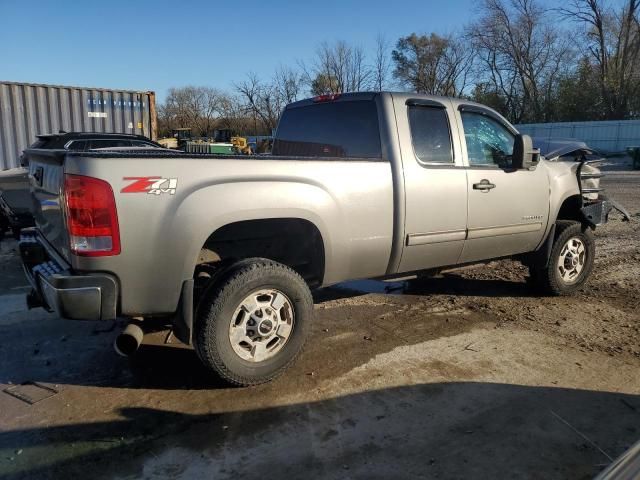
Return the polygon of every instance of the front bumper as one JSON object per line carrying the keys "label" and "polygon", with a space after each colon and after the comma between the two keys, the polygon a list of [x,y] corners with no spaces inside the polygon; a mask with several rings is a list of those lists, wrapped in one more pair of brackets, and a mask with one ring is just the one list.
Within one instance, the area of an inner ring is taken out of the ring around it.
{"label": "front bumper", "polygon": [[612,210],[616,210],[622,214],[624,221],[630,221],[630,216],[626,209],[615,201],[610,199],[603,195],[600,195],[600,199],[596,201],[588,202],[581,208],[581,212],[585,221],[593,227],[607,223],[609,214]]}
{"label": "front bumper", "polygon": [[111,320],[116,318],[117,310],[117,282],[114,276],[104,273],[88,274],[86,275],[72,272],[64,260],[57,256],[42,236],[34,229],[22,230],[19,248],[24,271],[33,289],[29,297],[29,306],[41,306],[50,311],[54,311],[61,317],[66,319],[87,320]]}

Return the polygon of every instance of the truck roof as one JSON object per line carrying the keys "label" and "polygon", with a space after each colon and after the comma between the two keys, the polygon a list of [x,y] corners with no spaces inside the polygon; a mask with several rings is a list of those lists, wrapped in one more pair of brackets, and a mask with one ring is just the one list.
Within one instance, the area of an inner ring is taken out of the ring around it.
{"label": "truck roof", "polygon": [[301,106],[330,101],[368,100],[372,100],[376,95],[392,95],[397,98],[428,100],[437,101],[435,102],[446,100],[453,102],[454,106],[461,104],[478,106],[489,110],[487,106],[468,100],[461,98],[408,92],[390,91],[382,91],[380,92],[357,92],[341,93],[321,95],[315,97],[311,97],[288,104],[286,108],[295,108]]}
{"label": "truck roof", "polygon": [[35,136],[40,139],[63,138],[84,138],[88,137],[95,138],[121,138],[132,139],[151,140],[143,135],[116,133],[94,132],[57,132],[59,133],[39,134]]}
{"label": "truck roof", "polygon": [[510,122],[496,111],[484,105],[463,98],[407,92],[387,91],[379,92],[355,92],[335,94],[329,94],[312,97],[288,104],[285,109],[297,108],[322,103],[361,100],[372,100],[379,95],[390,95],[401,100],[410,101],[433,102],[434,105],[441,104],[445,101],[450,101],[455,109],[459,109],[464,106],[477,108],[496,116],[506,125],[511,126]]}

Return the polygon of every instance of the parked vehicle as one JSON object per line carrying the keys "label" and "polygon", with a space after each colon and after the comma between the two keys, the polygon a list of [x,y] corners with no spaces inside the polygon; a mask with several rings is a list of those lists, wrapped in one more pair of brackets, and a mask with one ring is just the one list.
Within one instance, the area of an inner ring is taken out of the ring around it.
{"label": "parked vehicle", "polygon": [[135,134],[155,139],[157,135],[157,119],[155,103],[155,93],[150,91],[133,91],[86,87],[11,82],[0,80],[0,171],[16,168],[20,166],[19,158],[22,152],[34,142],[39,134],[50,132],[68,131],[106,133]]}
{"label": "parked vehicle", "polygon": [[[9,228],[17,236],[20,229],[35,225],[31,211],[31,199],[29,191],[27,156],[22,155],[20,159],[21,167],[0,172],[0,238]],[[122,147],[133,148],[163,148],[160,144],[154,142],[143,136],[137,135],[76,132],[64,132],[58,134],[38,135],[37,140],[30,148],[57,150],[89,151],[94,149]]]}
{"label": "parked vehicle", "polygon": [[0,171],[0,241],[7,231],[11,231],[17,239],[19,235],[20,228],[30,227],[34,225],[33,217],[30,212],[30,206],[31,200],[28,190],[28,170],[24,168]]}
{"label": "parked vehicle", "polygon": [[290,104],[282,114],[270,156],[206,156],[167,151],[132,153],[29,149],[27,153],[37,228],[24,231],[19,250],[33,289],[29,305],[46,307],[69,319],[112,320],[118,317],[136,318],[115,341],[120,353],[132,354],[141,342],[144,330],[157,322],[171,325],[178,339],[193,345],[202,363],[231,383],[244,386],[268,381],[284,371],[298,356],[312,327],[313,305],[311,290],[351,279],[404,277],[441,268],[507,257],[517,258],[530,268],[532,284],[551,295],[570,294],[583,286],[592,271],[595,254],[594,227],[605,222],[613,206],[609,201],[587,199],[581,183],[585,162],[549,161],[541,157],[528,136],[519,134],[502,116],[487,107],[463,100],[403,93],[360,93],[322,96]]}

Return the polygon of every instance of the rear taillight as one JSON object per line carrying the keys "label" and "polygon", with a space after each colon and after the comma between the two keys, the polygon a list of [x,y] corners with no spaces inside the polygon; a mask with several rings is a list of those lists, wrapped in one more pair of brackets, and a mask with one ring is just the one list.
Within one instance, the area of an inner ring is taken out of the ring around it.
{"label": "rear taillight", "polygon": [[117,214],[113,190],[107,182],[94,178],[84,176],[65,174],[64,192],[68,232],[70,236],[70,246],[73,253],[80,256],[109,256],[118,255],[121,249]]}

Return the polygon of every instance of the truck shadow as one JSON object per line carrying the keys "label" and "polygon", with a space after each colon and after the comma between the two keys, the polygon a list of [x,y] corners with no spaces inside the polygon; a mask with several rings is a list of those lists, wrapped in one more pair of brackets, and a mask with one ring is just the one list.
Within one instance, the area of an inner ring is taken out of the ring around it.
{"label": "truck shadow", "polygon": [[84,478],[90,468],[92,477],[163,478],[265,478],[299,478],[476,478],[480,475],[484,478],[590,478],[640,437],[640,397],[635,395],[557,388],[481,383],[439,383],[397,387],[284,406],[255,407],[257,402],[243,402],[243,409],[209,406],[215,413],[201,415],[148,408],[126,408],[118,411],[120,419],[0,432],[0,476],[7,480],[30,478]]}
{"label": "truck shadow", "polygon": [[442,294],[466,296],[491,297],[529,297],[539,295],[523,280],[510,280],[485,278],[481,279],[475,278],[467,278],[455,273],[443,272],[440,277],[434,277],[417,279],[409,282],[406,292],[411,295],[419,295]]}
{"label": "truck shadow", "polygon": [[468,278],[454,272],[445,272],[435,277],[427,277],[401,281],[361,280],[346,282],[339,284],[314,292],[314,299],[316,303],[323,303],[328,301],[359,296],[369,294],[411,295],[419,296],[440,295],[474,296],[481,297],[530,297],[540,295],[523,280],[486,279]]}
{"label": "truck shadow", "polygon": [[[69,322],[48,316],[41,321],[30,321],[0,328],[0,337],[20,338],[20,342],[7,342],[0,351],[0,383],[17,384],[27,381],[43,382],[49,384],[94,386],[132,389],[187,390],[222,390],[232,388],[203,366],[192,349],[163,344],[164,333],[155,338],[148,339],[131,360],[115,356],[112,346],[115,337],[125,324],[121,322],[116,326],[96,322]],[[320,304],[334,299],[364,295],[371,291],[381,292],[391,288],[389,294],[416,295],[447,294],[524,296],[529,293],[523,283],[500,280],[476,280],[445,274],[443,278],[429,278],[405,282],[382,282],[369,280],[349,283],[315,292],[315,301]],[[302,376],[327,364],[325,350],[319,348],[306,351],[302,366],[299,361],[295,369]],[[351,332],[354,325],[340,315],[349,315],[348,309],[344,313],[326,315],[324,326],[329,327],[332,335],[340,331]],[[341,356],[341,369],[353,368],[367,359],[354,354]],[[392,348],[397,344],[384,345],[375,343],[368,354],[373,355]],[[316,335],[317,341],[328,336],[318,331]],[[466,321],[450,329],[465,329]],[[371,336],[368,330],[361,334]],[[398,338],[398,345],[405,341]],[[363,319],[360,325],[368,325]]]}
{"label": "truck shadow", "polygon": [[128,385],[137,388],[149,388],[166,390],[209,389],[234,389],[234,388],[207,369],[198,358],[194,350],[187,348],[174,348],[163,345],[142,345],[136,355],[128,360],[131,379]]}

